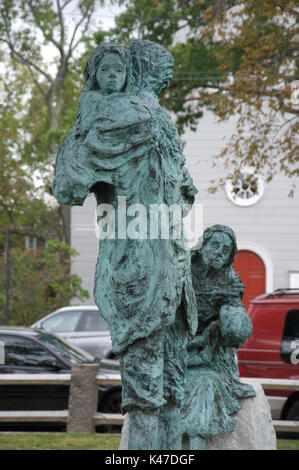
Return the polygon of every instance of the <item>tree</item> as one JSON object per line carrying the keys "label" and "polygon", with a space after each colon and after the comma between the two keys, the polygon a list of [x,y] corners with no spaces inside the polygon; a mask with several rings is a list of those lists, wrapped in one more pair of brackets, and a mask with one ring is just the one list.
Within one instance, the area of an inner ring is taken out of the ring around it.
{"label": "tree", "polygon": [[[10,264],[11,266],[9,323],[15,325],[20,325],[29,326],[40,318],[62,306],[69,304],[71,298],[77,298],[81,300],[88,298],[88,292],[81,287],[81,281],[77,275],[70,275],[66,260],[70,262],[72,257],[76,255],[76,252],[63,242],[56,240],[48,240],[43,248],[36,250],[25,250],[17,247],[12,249],[10,255]],[[4,263],[2,262],[0,270],[0,311],[3,312],[5,301],[5,286]],[[0,313],[0,324],[4,319]]]}
{"label": "tree", "polygon": [[149,1],[145,0],[118,0],[119,5],[126,7],[125,11],[115,18],[116,27],[109,31],[110,38],[126,43],[135,38],[157,41],[169,49],[175,59],[174,77],[170,87],[160,98],[161,103],[167,108],[175,113],[178,127],[181,132],[187,125],[195,130],[198,119],[202,117],[204,108],[209,104],[205,98],[204,90],[215,87],[219,88],[221,80],[226,78],[228,71],[218,69],[221,64],[217,58],[216,53],[223,45],[209,37],[205,36],[204,32],[198,33],[207,24],[204,14],[208,3],[212,5],[213,1],[201,2],[194,0]]}
{"label": "tree", "polygon": [[[22,100],[23,110],[18,114],[19,124],[19,142],[13,153],[22,163],[30,167],[30,171],[39,169],[40,174],[49,174],[54,164],[53,158],[56,154],[60,144],[65,136],[66,130],[70,128],[74,120],[83,73],[80,57],[90,42],[85,35],[90,32],[91,20],[97,4],[96,0],[55,0],[2,0],[0,8],[0,53],[3,59],[13,68],[16,79],[26,76],[26,88],[17,99]],[[70,243],[69,221],[70,209],[61,205],[59,209],[63,223],[65,240]],[[76,9],[75,15],[76,19],[71,25],[67,20],[69,8]],[[12,82],[7,77],[3,77],[6,92],[10,94],[12,87]],[[45,50],[46,46],[50,46],[54,58],[47,61]],[[50,186],[51,178],[45,183]],[[20,139],[20,129],[22,129],[22,135]]]}
{"label": "tree", "polygon": [[[0,281],[0,305],[5,303],[5,237],[8,228],[11,242],[10,257],[11,272],[10,293],[10,317],[12,322],[30,322],[49,311],[70,301],[73,296],[83,298],[86,294],[81,287],[81,280],[70,274],[70,259],[76,254],[62,242],[70,242],[69,208],[58,205],[50,190],[53,181],[54,157],[68,130],[74,122],[83,77],[84,57],[95,43],[93,36],[89,37],[91,20],[96,8],[96,0],[2,0],[0,4],[0,58],[5,67],[0,68],[0,251],[1,258]],[[25,237],[32,237],[41,242],[36,250],[24,250]],[[74,21],[69,23],[68,8],[76,8]],[[53,245],[59,255],[54,257]]]}
{"label": "tree", "polygon": [[[30,84],[30,78],[26,70],[20,65],[16,71],[11,63],[5,75],[6,96],[0,104],[1,113],[0,126],[0,207],[0,250],[3,249],[5,229],[9,228],[12,233],[23,236],[35,237],[45,241],[49,236],[49,231],[58,238],[62,238],[61,229],[58,222],[57,210],[54,204],[46,201],[43,197],[43,193],[33,184],[32,175],[37,165],[31,156],[34,152],[26,152],[24,148],[29,145],[25,137],[26,127],[23,123],[28,117],[28,109],[24,110],[24,94]],[[37,113],[37,109],[31,118],[31,126]],[[24,238],[18,237],[14,241],[18,240],[24,242]]]}
{"label": "tree", "polygon": [[[135,37],[156,40],[169,47],[176,60],[176,70],[173,83],[164,97],[164,104],[178,115],[179,128],[190,125],[194,128],[205,107],[212,109],[221,121],[235,114],[238,118],[237,130],[219,156],[223,158],[226,167],[235,169],[227,176],[233,179],[244,165],[252,167],[258,172],[263,172],[269,181],[279,171],[293,180],[292,192],[299,173],[297,140],[299,108],[293,88],[298,84],[298,10],[292,0],[241,0],[237,1],[223,0],[161,0],[157,1],[135,0],[119,0],[119,4],[128,8],[116,19],[116,27],[111,32],[111,36],[126,41]],[[219,182],[210,189],[215,190]]]}

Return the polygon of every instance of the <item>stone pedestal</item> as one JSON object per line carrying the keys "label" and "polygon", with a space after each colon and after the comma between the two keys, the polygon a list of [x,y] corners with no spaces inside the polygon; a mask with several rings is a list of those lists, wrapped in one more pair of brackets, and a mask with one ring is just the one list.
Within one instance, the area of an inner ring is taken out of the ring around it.
{"label": "stone pedestal", "polygon": [[[235,430],[231,433],[223,433],[211,438],[207,440],[206,450],[276,450],[276,436],[271,417],[270,408],[262,388],[260,384],[253,384],[256,393],[256,397],[244,399],[242,401],[242,408],[235,416]],[[127,450],[128,446],[129,424],[129,417],[127,413],[122,430],[122,435],[119,450]],[[183,448],[188,450],[188,443],[184,442]]]}

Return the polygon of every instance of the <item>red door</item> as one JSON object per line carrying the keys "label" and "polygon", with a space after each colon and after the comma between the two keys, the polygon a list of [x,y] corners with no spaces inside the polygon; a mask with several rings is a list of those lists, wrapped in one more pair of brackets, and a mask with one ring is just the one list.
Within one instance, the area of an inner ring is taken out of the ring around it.
{"label": "red door", "polygon": [[265,266],[263,260],[255,253],[248,250],[239,250],[237,253],[233,264],[242,281],[245,286],[243,301],[246,309],[248,309],[250,301],[259,295],[265,293]]}

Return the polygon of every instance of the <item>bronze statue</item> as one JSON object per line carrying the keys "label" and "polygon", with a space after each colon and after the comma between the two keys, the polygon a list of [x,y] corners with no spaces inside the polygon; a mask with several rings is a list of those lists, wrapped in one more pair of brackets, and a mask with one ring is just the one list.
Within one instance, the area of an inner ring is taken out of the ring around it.
{"label": "bronze statue", "polygon": [[[157,227],[158,237],[151,237],[150,213],[152,205],[162,205],[167,208],[174,205],[184,212],[184,205],[193,203],[196,190],[184,165],[185,160],[176,127],[158,101],[158,94],[169,85],[172,76],[173,58],[166,49],[150,41],[134,41],[126,49],[117,43],[104,43],[95,49],[88,60],[85,72],[85,83],[80,100],[76,123],[59,151],[56,164],[56,179],[53,191],[57,199],[63,204],[82,205],[89,192],[94,192],[99,207],[112,208],[111,226],[99,243],[98,259],[95,277],[94,295],[95,301],[110,327],[113,351],[119,357],[123,387],[122,410],[130,413],[130,428],[129,449],[181,449],[180,409],[183,397],[187,354],[187,342],[194,336],[197,326],[196,302],[191,278],[190,255],[185,246],[184,236],[172,237],[172,229],[168,238],[161,237],[161,227]],[[124,197],[129,208],[145,209],[147,215],[135,237],[128,236],[128,228],[118,216],[119,203]]]}
{"label": "bronze statue", "polygon": [[251,321],[241,301],[244,287],[232,265],[237,249],[236,238],[234,233],[229,227],[221,225],[215,225],[206,229],[203,234],[201,247],[194,251],[192,258],[192,273],[193,283],[196,295],[198,312],[198,328],[195,336],[188,344],[188,366],[186,378],[182,433],[189,437],[190,449],[204,449],[206,438],[225,432],[232,432],[234,428],[234,420],[233,416],[241,407],[240,399],[255,396],[253,387],[240,381],[235,355],[235,348],[239,348],[250,336],[252,331]]}

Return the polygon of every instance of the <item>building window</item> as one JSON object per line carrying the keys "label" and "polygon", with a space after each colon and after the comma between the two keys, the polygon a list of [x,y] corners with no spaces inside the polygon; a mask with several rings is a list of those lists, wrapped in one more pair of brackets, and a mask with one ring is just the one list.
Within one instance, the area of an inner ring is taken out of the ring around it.
{"label": "building window", "polygon": [[32,250],[36,250],[37,246],[37,239],[34,237],[26,236],[25,239],[25,249]]}
{"label": "building window", "polygon": [[229,199],[234,203],[239,206],[250,206],[254,204],[260,200],[264,192],[264,182],[262,178],[258,175],[254,174],[254,170],[246,168],[248,169],[243,169],[235,179],[227,181],[226,186],[226,193]]}
{"label": "building window", "polygon": [[297,272],[289,272],[289,288],[299,289],[299,271]]}

